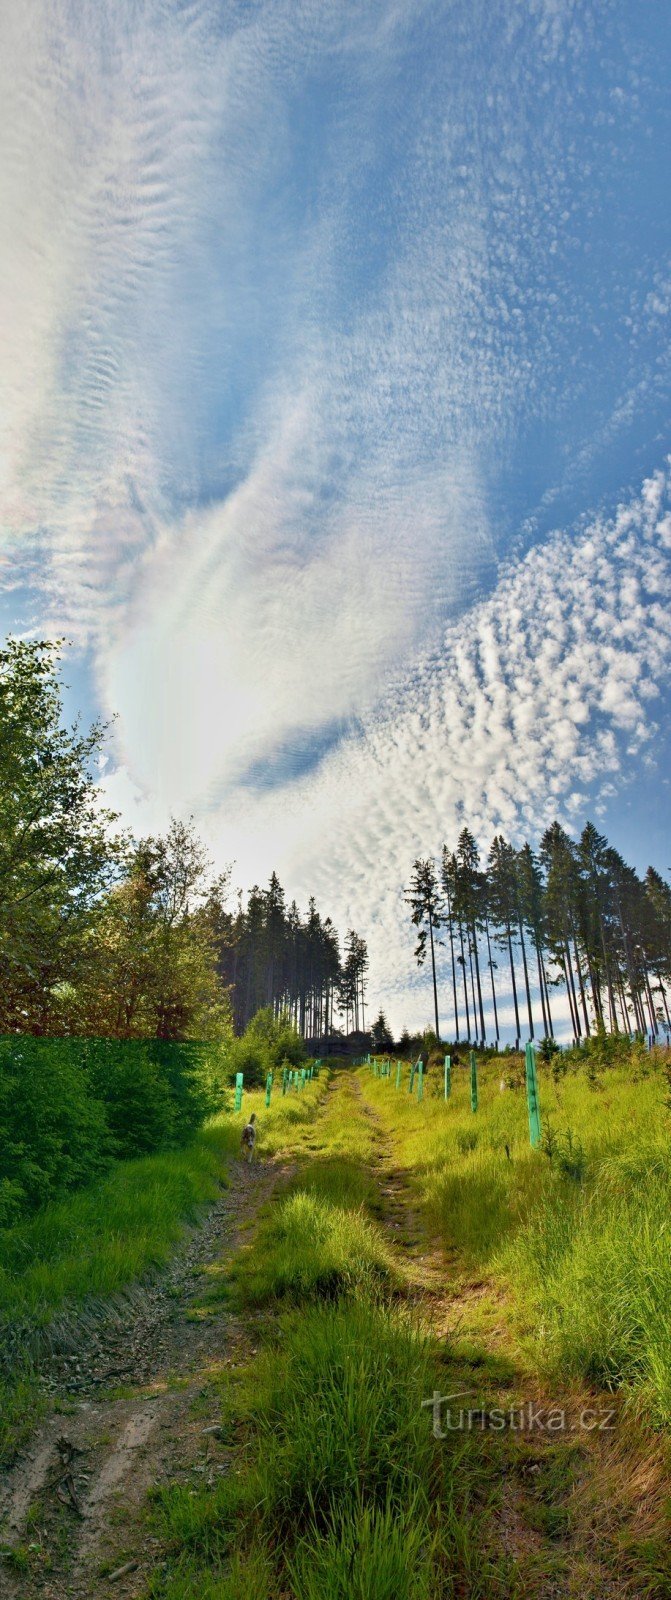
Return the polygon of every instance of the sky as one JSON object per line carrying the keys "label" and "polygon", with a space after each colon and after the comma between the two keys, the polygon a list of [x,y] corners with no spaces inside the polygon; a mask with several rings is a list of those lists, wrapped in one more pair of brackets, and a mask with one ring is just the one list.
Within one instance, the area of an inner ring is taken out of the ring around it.
{"label": "sky", "polygon": [[417,973],[403,892],[416,854],[437,856],[466,822],[484,847],[496,830],[533,842],[554,815],[575,831],[590,815],[635,866],[668,869],[671,636],[670,396],[669,7],[660,0],[273,0],[24,0],[0,16],[0,492],[3,632],[67,637],[67,710],[115,718],[101,780],[106,797],[139,834],[193,814],[218,866],[230,861],[243,888],[277,870],[288,892],[369,939],[371,1007],[383,1005],[397,1031],[431,1020],[427,975]]}

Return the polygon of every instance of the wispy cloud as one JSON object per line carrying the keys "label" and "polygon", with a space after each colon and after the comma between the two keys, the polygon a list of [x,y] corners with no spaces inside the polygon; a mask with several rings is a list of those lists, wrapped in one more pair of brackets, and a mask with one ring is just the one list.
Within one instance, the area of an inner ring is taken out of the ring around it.
{"label": "wispy cloud", "polygon": [[[624,607],[625,565],[598,524],[591,535],[614,578],[590,570],[583,543],[561,535],[508,574],[505,564],[518,529],[540,538],[551,506],[599,504],[658,460],[668,373],[660,355],[669,276],[654,142],[663,134],[665,85],[655,37],[599,0],[375,1],[369,6],[320,0],[148,0],[146,4],[29,0],[5,13],[0,68],[3,281],[0,374],[4,422],[0,482],[11,614],[29,592],[29,620],[72,634],[89,651],[100,708],[119,712],[116,789],[131,815],[194,808],[251,879],[276,862],[346,912],[345,874],[362,886],[351,912],[364,927],[372,914],[380,949],[398,918],[397,890],[415,837],[424,850],[458,820],[460,799],[477,826],[519,824],[586,792],[598,773],[617,773],[624,734],[642,760],[655,702],[653,654],[642,661],[640,639],[665,640],[652,583],[666,581],[663,546],[648,543],[639,505]],[[597,477],[608,450],[626,435],[632,450]],[[553,587],[552,563],[568,560],[572,587]],[[607,630],[588,607],[598,592]]]}
{"label": "wispy cloud", "polygon": [[[667,475],[660,470],[611,519],[595,518],[578,533],[559,532],[502,572],[491,595],[447,627],[439,649],[400,676],[394,689],[363,717],[363,725],[327,753],[318,771],[275,793],[231,790],[225,805],[205,808],[200,819],[217,859],[236,859],[240,881],[263,879],[275,866],[298,898],[314,894],[339,925],[365,928],[371,948],[371,988],[376,1002],[383,1002],[396,1025],[424,1023],[427,1016],[423,979],[418,981],[412,958],[414,939],[401,893],[416,854],[438,854],[467,821],[485,849],[498,829],[517,842],[536,838],[557,815],[569,829],[582,825],[587,810],[597,818],[616,789],[647,770],[654,780],[657,717],[671,678],[671,521]],[[156,797],[146,804],[121,768],[107,789],[142,826],[156,817]]]}
{"label": "wispy cloud", "polygon": [[412,936],[401,894],[415,854],[438,854],[444,840],[452,843],[466,821],[485,848],[498,829],[516,841],[533,838],[558,814],[569,828],[582,824],[587,806],[597,817],[612,790],[653,765],[657,709],[671,677],[671,519],[665,475],[659,472],[610,520],[596,518],[580,534],[559,533],[502,574],[492,596],[447,628],[441,647],[366,718],[364,728],[327,756],[317,777],[295,784],[287,795],[250,798],[243,816],[211,816],[206,824],[219,852],[237,855],[242,873],[260,876],[278,863],[294,890],[316,893],[341,925],[353,923],[370,934],[374,991],[385,999],[396,1021],[421,1021],[424,1013],[412,972]]}

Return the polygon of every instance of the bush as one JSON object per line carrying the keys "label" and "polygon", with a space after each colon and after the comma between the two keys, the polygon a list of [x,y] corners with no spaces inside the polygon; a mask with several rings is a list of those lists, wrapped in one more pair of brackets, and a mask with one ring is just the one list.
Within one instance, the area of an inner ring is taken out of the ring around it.
{"label": "bush", "polygon": [[287,1064],[291,1067],[299,1067],[307,1061],[307,1051],[303,1040],[287,1015],[276,1017],[271,1007],[266,1007],[256,1013],[242,1036],[234,1041],[230,1053],[231,1076],[242,1071],[246,1088],[262,1087],[265,1083],[268,1072]]}
{"label": "bush", "polygon": [[105,1109],[100,1097],[92,1093],[85,1067],[72,1048],[72,1042],[21,1036],[0,1040],[0,1225],[8,1225],[24,1211],[34,1209],[57,1194],[93,1180],[108,1164],[113,1152]]}
{"label": "bush", "polygon": [[91,1181],[115,1158],[137,1157],[184,1143],[208,1115],[221,1108],[223,1075],[215,1046],[158,1041],[52,1038],[13,1036],[0,1041],[0,1226],[5,1226],[54,1197]]}

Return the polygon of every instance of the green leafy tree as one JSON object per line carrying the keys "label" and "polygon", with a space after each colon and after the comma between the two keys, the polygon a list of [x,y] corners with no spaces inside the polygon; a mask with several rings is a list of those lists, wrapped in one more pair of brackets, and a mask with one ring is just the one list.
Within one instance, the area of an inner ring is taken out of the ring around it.
{"label": "green leafy tree", "polygon": [[84,974],[74,995],[72,1030],[114,1037],[178,1040],[226,1038],[230,1032],[229,1000],[219,977],[212,898],[207,895],[207,856],[191,824],[174,821],[165,836],[148,838],[129,850],[125,875],[101,903],[87,936]]}
{"label": "green leafy tree", "polygon": [[101,807],[94,766],[103,744],[104,729],[98,722],[86,733],[64,727],[61,689],[58,676],[59,647],[46,641],[10,640],[0,652],[0,1031],[56,1032],[62,1024],[58,988],[77,981],[85,938],[97,902],[116,874],[120,844],[110,833],[115,818]]}

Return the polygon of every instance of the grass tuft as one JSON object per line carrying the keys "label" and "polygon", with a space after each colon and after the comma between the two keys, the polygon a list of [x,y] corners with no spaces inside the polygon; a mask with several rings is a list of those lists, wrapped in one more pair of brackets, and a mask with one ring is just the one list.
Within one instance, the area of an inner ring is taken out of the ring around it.
{"label": "grass tuft", "polygon": [[[340,1295],[390,1286],[398,1280],[390,1253],[379,1231],[360,1211],[334,1204],[325,1196],[300,1188],[274,1207],[261,1226],[253,1251],[240,1257],[231,1275],[244,1304],[258,1306],[273,1299],[299,1302],[315,1296],[321,1299],[333,1299]],[[332,1168],[326,1183],[331,1192],[344,1187],[333,1184]]]}

